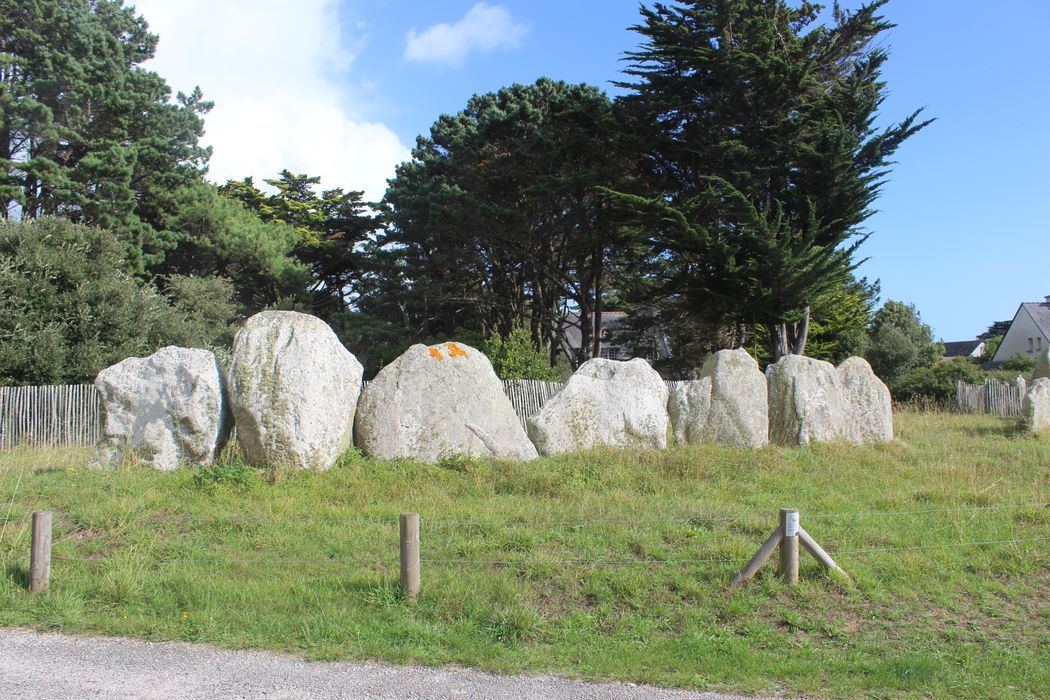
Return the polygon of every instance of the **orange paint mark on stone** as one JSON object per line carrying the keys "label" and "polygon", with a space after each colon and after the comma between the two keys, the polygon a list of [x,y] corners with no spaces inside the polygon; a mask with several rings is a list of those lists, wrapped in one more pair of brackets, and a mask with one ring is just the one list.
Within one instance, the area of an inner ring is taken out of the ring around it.
{"label": "orange paint mark on stone", "polygon": [[429,347],[429,351],[432,356],[439,361],[443,361],[444,358],[439,350],[435,347]]}
{"label": "orange paint mark on stone", "polygon": [[454,343],[449,342],[444,344],[448,349],[450,358],[459,357],[467,357],[469,353],[467,353],[461,349]]}

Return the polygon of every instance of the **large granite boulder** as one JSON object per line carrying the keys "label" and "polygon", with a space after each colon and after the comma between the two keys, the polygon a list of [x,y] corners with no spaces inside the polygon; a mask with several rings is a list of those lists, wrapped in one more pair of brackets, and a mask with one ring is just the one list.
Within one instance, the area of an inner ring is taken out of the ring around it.
{"label": "large granite boulder", "polygon": [[168,346],[145,358],[129,358],[100,372],[95,381],[104,413],[104,437],[98,447],[95,460],[104,464],[114,463],[125,457],[136,458],[157,469],[172,470],[180,466],[199,466],[211,463],[222,449],[228,436],[230,424],[225,398],[222,372],[214,354],[210,351]]}
{"label": "large granite boulder", "polygon": [[703,377],[699,379],[675,382],[669,387],[668,414],[674,439],[679,444],[691,444],[704,442],[708,415],[711,408],[711,377]]}
{"label": "large granite boulder", "polygon": [[1033,372],[1033,381],[1040,378],[1050,378],[1050,346],[1038,355],[1035,368]]}
{"label": "large granite boulder", "polygon": [[1025,397],[1022,406],[1022,427],[1030,432],[1039,433],[1050,430],[1050,378],[1042,377],[1034,380]]}
{"label": "large granite boulder", "polygon": [[596,358],[582,364],[558,394],[549,400],[538,413],[527,420],[529,434],[541,454],[548,455],[588,449],[596,446],[666,448],[668,427],[668,389],[661,377],[645,360],[635,359],[625,362]]}
{"label": "large granite boulder", "polygon": [[362,393],[356,421],[357,444],[366,455],[381,459],[409,458],[434,464],[445,457],[460,455],[520,460],[534,460],[538,455],[528,438],[488,358],[480,351],[461,343],[449,342],[431,346],[415,345],[379,372]]}
{"label": "large granite boulder", "polygon": [[345,349],[329,326],[317,317],[291,311],[267,311],[251,316],[235,337],[229,376],[229,393],[241,449],[249,463],[302,468],[327,469],[351,446],[355,412],[362,385],[363,368],[354,356]]}
{"label": "large granite boulder", "polygon": [[758,448],[767,444],[769,428],[766,379],[755,360],[743,349],[717,351],[702,366],[700,380],[677,383],[672,389],[668,404],[668,410],[676,441],[685,443],[708,442],[731,446]]}
{"label": "large granite boulder", "polygon": [[732,350],[720,350],[707,359],[701,370],[701,377],[711,377],[711,407],[707,418],[704,436],[705,441],[725,445],[755,448],[768,444],[768,414],[767,381],[757,363],[743,348]]}
{"label": "large granite boulder", "polygon": [[836,369],[829,363],[798,355],[786,355],[777,362],[768,366],[766,371],[769,407],[769,440],[775,444],[789,446],[806,446],[813,442],[840,440],[844,434],[844,425],[848,411],[846,401]]}
{"label": "large granite boulder", "polygon": [[859,357],[850,357],[841,363],[837,369],[839,381],[846,404],[846,418],[842,427],[842,438],[858,444],[893,441],[892,397],[889,390],[883,382],[875,375],[867,361]]}

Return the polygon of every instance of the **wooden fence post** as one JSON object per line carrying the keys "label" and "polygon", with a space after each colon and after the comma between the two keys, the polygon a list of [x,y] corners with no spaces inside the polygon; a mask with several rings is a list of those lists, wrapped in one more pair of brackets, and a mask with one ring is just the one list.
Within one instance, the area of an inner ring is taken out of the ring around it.
{"label": "wooden fence post", "polygon": [[799,579],[799,567],[800,543],[827,569],[838,571],[848,578],[848,575],[800,525],[800,518],[798,509],[781,509],[778,526],[729,585],[734,587],[753,577],[759,569],[770,557],[779,544],[780,558],[779,573],[787,585],[793,586],[797,584]]}
{"label": "wooden fence post", "polygon": [[785,584],[793,586],[798,583],[799,575],[799,511],[795,509],[780,509],[780,526],[783,532],[783,536],[780,543],[780,574]]}
{"label": "wooden fence post", "polygon": [[32,518],[32,534],[29,589],[34,593],[45,591],[49,584],[51,557],[52,531],[52,512],[34,512]]}
{"label": "wooden fence post", "polygon": [[399,520],[400,530],[400,580],[402,592],[411,602],[416,599],[420,590],[420,519],[418,513],[402,513]]}

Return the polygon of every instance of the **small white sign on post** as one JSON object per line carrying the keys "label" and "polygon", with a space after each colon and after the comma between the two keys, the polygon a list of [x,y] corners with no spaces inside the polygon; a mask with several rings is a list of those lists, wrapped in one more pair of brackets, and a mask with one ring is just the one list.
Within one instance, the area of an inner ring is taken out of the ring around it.
{"label": "small white sign on post", "polygon": [[784,537],[797,537],[799,533],[799,513],[797,511],[785,513],[785,528]]}

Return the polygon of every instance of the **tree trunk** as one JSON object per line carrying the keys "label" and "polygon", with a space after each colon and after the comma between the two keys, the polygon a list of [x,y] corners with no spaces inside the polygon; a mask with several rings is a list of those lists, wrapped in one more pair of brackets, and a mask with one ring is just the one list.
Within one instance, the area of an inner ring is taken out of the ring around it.
{"label": "tree trunk", "polygon": [[806,306],[801,319],[796,322],[783,322],[775,324],[768,324],[767,328],[769,332],[769,349],[774,362],[787,354],[804,355],[808,338],[810,307]]}
{"label": "tree trunk", "polygon": [[802,318],[799,322],[793,324],[793,346],[792,353],[798,355],[804,355],[807,343],[809,326],[810,312],[810,307],[806,306]]}
{"label": "tree trunk", "polygon": [[603,288],[603,262],[600,250],[592,260],[594,272],[594,327],[595,327],[591,357],[599,357],[602,343],[602,316],[603,306],[602,302]]}

